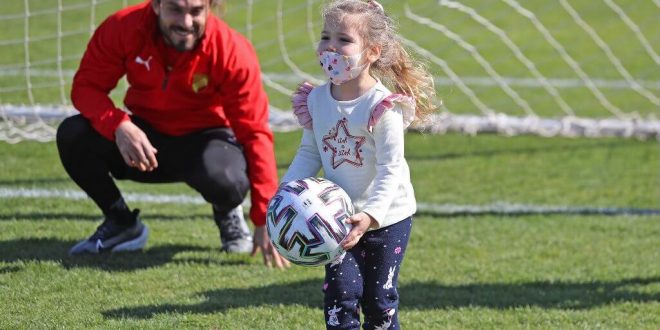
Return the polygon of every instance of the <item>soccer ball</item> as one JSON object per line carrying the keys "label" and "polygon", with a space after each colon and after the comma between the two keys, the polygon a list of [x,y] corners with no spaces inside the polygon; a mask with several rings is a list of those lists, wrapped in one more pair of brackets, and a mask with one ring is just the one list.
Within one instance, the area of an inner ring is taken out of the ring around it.
{"label": "soccer ball", "polygon": [[310,177],[304,179],[292,181],[281,187],[269,203],[267,213],[267,230],[273,245],[280,254],[292,263],[305,266],[318,266],[327,264],[342,256],[344,252],[340,245],[352,226],[343,222],[354,213],[353,205],[347,193],[340,187],[327,179]]}

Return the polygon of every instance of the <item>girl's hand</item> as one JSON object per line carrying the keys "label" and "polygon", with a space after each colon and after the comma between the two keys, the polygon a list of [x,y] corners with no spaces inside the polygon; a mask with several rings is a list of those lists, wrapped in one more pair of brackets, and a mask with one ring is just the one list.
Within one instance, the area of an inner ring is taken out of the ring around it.
{"label": "girl's hand", "polygon": [[377,227],[377,222],[368,213],[360,212],[355,214],[345,221],[348,224],[352,224],[353,226],[346,238],[342,241],[341,245],[344,250],[348,250],[355,246],[367,230],[371,227]]}

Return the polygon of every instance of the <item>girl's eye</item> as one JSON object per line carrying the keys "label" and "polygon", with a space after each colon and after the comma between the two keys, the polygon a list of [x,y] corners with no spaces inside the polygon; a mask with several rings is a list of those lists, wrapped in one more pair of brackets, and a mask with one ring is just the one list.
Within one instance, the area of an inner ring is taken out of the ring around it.
{"label": "girl's eye", "polygon": [[350,39],[344,38],[340,38],[340,41],[349,43],[353,41]]}
{"label": "girl's eye", "polygon": [[329,40],[329,37],[325,36],[323,36],[322,35],[321,40]]}

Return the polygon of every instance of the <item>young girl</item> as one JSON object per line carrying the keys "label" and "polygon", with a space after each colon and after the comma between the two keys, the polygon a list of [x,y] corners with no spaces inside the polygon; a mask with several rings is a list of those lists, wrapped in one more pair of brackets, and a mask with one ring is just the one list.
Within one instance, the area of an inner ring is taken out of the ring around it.
{"label": "young girl", "polygon": [[[352,199],[357,212],[347,222],[354,225],[341,246],[347,251],[343,258],[325,266],[324,307],[327,329],[352,329],[360,327],[360,309],[364,314],[363,328],[398,329],[397,311],[398,307],[397,279],[411,230],[412,215],[416,212],[416,204],[407,163],[404,158],[404,130],[414,119],[422,117],[431,111],[434,92],[433,80],[421,66],[413,62],[397,39],[393,22],[385,13],[383,7],[376,1],[340,0],[329,3],[323,12],[324,25],[317,51],[321,66],[329,78],[329,82],[316,88],[306,83],[302,84],[293,98],[294,111],[304,129],[301,145],[282,182],[316,176],[322,167],[325,177],[341,186]],[[394,94],[385,85],[393,87]]]}

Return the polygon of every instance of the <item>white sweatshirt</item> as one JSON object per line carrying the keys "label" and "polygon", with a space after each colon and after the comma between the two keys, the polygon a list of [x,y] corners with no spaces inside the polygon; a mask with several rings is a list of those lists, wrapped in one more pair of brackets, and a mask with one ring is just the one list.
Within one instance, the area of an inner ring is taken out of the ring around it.
{"label": "white sweatshirt", "polygon": [[[352,101],[337,101],[330,94],[330,82],[315,88],[310,92],[302,87],[294,98],[294,108],[300,122],[305,127],[299,149],[282,181],[287,182],[312,176],[317,176],[322,167],[325,177],[342,187],[351,198],[357,212],[363,211],[371,216],[378,222],[379,228],[385,227],[407,218],[416,212],[416,202],[410,178],[409,168],[404,156],[404,130],[414,118],[414,101],[406,96],[391,93],[383,84],[379,82],[366,93]],[[296,104],[296,98],[303,102],[306,95],[306,104]]]}

